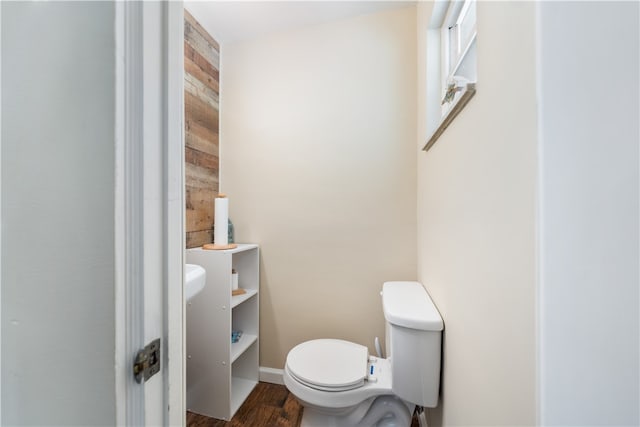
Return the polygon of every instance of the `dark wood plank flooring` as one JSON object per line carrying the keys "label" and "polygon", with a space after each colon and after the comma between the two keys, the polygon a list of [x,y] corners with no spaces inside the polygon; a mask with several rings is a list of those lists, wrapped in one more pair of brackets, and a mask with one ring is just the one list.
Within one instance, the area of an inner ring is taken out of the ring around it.
{"label": "dark wood plank flooring", "polygon": [[303,408],[293,395],[282,385],[259,382],[232,419],[227,422],[193,413],[187,411],[186,423],[187,427],[239,427],[243,426],[260,427],[299,427]]}
{"label": "dark wood plank flooring", "polygon": [[[187,411],[186,427],[298,427],[301,421],[303,408],[294,396],[289,393],[285,386],[260,382],[251,393],[232,419],[228,422],[193,413]],[[414,416],[411,427],[419,427],[418,419]]]}

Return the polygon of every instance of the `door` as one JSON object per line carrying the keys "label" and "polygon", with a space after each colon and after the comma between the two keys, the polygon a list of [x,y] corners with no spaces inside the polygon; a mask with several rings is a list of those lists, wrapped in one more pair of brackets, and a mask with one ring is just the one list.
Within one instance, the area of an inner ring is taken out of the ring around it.
{"label": "door", "polygon": [[[2,412],[0,424],[25,424],[182,425],[184,419],[182,274],[183,256],[182,21],[182,2],[30,2],[3,2],[2,7],[2,100],[4,124],[2,131],[2,244],[3,249],[2,312]],[[133,380],[132,365],[136,352],[153,339],[161,338],[161,370],[144,385]]]}
{"label": "door", "polygon": [[[116,297],[116,336],[116,387],[118,425],[182,425],[184,420],[183,267],[184,263],[183,176],[183,86],[182,42],[183,2],[118,2],[116,8],[116,83],[117,97],[116,202],[116,253],[117,274]],[[160,339],[160,372],[139,384],[133,378],[132,365],[138,351],[157,338]]]}

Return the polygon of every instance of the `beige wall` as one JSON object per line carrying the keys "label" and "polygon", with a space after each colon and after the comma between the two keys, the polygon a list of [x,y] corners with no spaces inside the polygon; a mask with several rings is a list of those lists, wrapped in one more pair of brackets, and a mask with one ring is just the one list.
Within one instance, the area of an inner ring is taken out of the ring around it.
{"label": "beige wall", "polygon": [[[445,321],[442,405],[430,414],[435,425],[532,425],[536,423],[535,338],[535,196],[536,186],[535,11],[533,2],[478,2],[478,92],[429,152],[418,155],[418,278],[426,285]],[[424,101],[419,97],[418,112],[418,145],[422,146],[427,138],[424,121],[426,114]],[[430,4],[420,3],[418,7],[418,35],[425,34],[430,16]],[[425,43],[421,37],[418,45],[419,69],[419,94],[425,86]]]}
{"label": "beige wall", "polygon": [[335,337],[371,345],[375,336],[384,336],[379,290],[385,280],[416,280],[416,56],[415,7],[410,7],[306,28],[234,44],[225,44],[221,64],[221,190],[230,196],[230,216],[235,225],[237,241],[258,243],[261,247],[261,366],[282,368],[288,350],[300,342],[311,338]]}

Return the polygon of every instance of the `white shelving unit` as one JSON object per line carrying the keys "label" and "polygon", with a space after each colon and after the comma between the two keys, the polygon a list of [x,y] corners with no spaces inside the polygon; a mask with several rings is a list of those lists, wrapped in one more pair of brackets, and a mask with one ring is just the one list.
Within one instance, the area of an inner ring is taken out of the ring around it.
{"label": "white shelving unit", "polygon": [[[237,248],[229,250],[205,250],[201,248],[188,249],[186,257],[187,263],[201,265],[206,271],[206,285],[202,291],[186,304],[187,385],[187,410],[223,420],[230,420],[258,382],[259,370],[258,361],[259,343],[259,247],[254,244],[239,244]],[[239,288],[247,290],[245,294],[232,297],[232,268],[238,272]],[[237,343],[231,343],[231,333],[236,330],[241,330],[243,334]]]}

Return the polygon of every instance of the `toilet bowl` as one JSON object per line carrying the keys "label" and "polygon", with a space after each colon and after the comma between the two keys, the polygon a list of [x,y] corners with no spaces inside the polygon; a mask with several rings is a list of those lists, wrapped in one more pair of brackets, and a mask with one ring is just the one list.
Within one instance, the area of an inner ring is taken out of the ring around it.
{"label": "toilet bowl", "polygon": [[[370,426],[375,424],[366,424],[366,417],[371,418],[374,412],[381,412],[378,418],[388,418],[408,420],[409,425],[413,407],[404,403],[393,395],[391,384],[391,368],[389,360],[370,356],[366,347],[346,341],[333,339],[319,339],[302,343],[289,352],[284,372],[285,385],[304,407],[302,427]],[[386,424],[390,425],[405,425],[403,424]],[[371,408],[381,408],[375,411]]]}
{"label": "toilet bowl", "polygon": [[320,339],[303,342],[295,347],[288,353],[283,376],[285,385],[304,407],[301,427],[345,427],[350,426],[375,427],[410,426],[412,414],[416,405],[433,407],[437,405],[439,387],[441,334],[443,327],[443,322],[432,301],[419,282],[386,282],[383,286],[382,296],[386,325],[386,343],[388,359],[370,356],[367,347],[347,341],[335,339]]}

